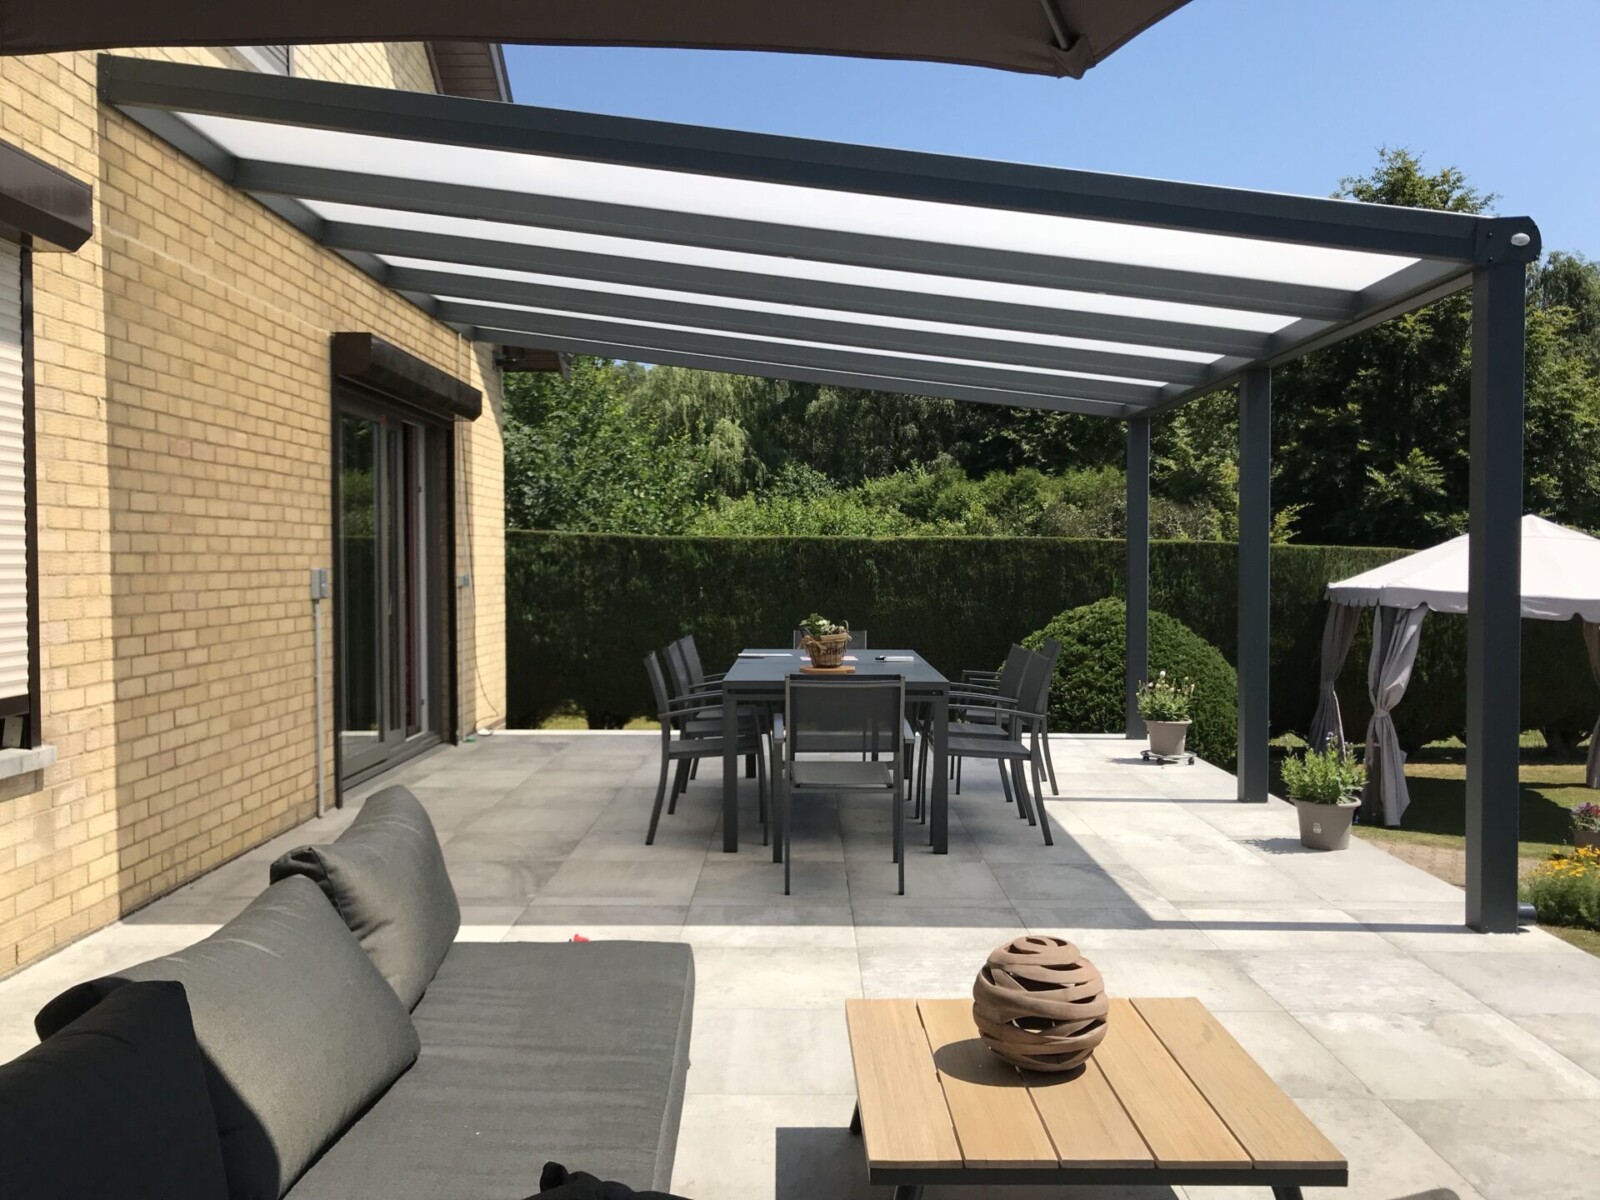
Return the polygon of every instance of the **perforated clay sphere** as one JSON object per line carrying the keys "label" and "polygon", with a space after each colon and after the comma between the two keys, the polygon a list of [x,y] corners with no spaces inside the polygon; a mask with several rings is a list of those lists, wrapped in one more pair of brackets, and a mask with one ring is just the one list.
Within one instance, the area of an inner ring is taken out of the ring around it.
{"label": "perforated clay sphere", "polygon": [[1062,1072],[1080,1067],[1105,1036],[1108,1001],[1100,973],[1069,940],[1051,936],[1028,936],[1018,938],[992,951],[974,983],[973,1017],[984,1043],[1010,1063],[1035,1071]]}

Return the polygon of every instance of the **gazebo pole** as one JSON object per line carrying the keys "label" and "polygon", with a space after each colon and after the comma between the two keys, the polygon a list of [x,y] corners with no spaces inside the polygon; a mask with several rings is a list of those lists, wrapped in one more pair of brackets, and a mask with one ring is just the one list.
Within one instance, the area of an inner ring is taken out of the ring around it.
{"label": "gazebo pole", "polygon": [[1142,739],[1146,732],[1137,704],[1138,687],[1148,674],[1149,562],[1149,493],[1151,430],[1149,417],[1135,417],[1127,421],[1126,480],[1126,679],[1125,734],[1128,739]]}
{"label": "gazebo pole", "polygon": [[1270,549],[1271,515],[1270,486],[1271,454],[1271,368],[1259,365],[1244,372],[1240,384],[1238,555],[1237,738],[1237,799],[1244,802],[1266,802],[1269,787]]}
{"label": "gazebo pole", "polygon": [[1517,879],[1519,822],[1520,653],[1520,559],[1523,468],[1525,265],[1509,255],[1480,263],[1473,271],[1471,391],[1466,749],[1466,919],[1469,927],[1486,932],[1514,932],[1518,923]]}

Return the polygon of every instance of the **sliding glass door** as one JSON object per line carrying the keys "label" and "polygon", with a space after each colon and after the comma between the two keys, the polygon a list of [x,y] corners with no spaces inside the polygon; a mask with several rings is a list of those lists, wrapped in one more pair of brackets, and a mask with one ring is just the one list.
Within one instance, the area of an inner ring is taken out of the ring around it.
{"label": "sliding glass door", "polygon": [[356,397],[341,397],[336,431],[337,493],[335,506],[338,735],[341,780],[349,783],[437,741],[443,730],[438,720],[441,628],[442,529],[447,499],[442,486],[448,431]]}

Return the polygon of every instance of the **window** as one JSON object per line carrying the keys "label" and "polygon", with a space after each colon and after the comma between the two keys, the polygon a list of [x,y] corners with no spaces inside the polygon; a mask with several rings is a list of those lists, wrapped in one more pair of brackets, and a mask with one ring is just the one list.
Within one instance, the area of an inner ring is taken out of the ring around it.
{"label": "window", "polygon": [[287,76],[292,74],[292,47],[287,45],[279,46],[240,46],[236,48],[252,67],[261,72]]}
{"label": "window", "polygon": [[31,482],[33,423],[32,405],[31,252],[26,246],[0,237],[0,747],[13,748],[37,744],[36,627],[31,606],[35,587],[32,535],[33,495]]}

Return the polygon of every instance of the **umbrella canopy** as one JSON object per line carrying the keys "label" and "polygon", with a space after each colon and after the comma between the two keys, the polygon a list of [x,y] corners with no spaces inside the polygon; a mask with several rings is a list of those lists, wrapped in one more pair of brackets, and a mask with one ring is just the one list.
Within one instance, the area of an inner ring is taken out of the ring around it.
{"label": "umbrella canopy", "polygon": [[[1534,515],[1525,515],[1521,523],[1521,589],[1523,618],[1567,620],[1577,615],[1590,622],[1600,622],[1600,539],[1566,528]],[[1468,589],[1468,536],[1463,536],[1328,586],[1327,599],[1337,604],[1407,609],[1423,606],[1440,613],[1466,613]]]}
{"label": "umbrella canopy", "polygon": [[224,0],[165,0],[159,4],[129,3],[125,0],[0,0],[0,53],[13,54],[121,47],[187,45],[258,45],[421,40],[759,50],[938,61],[1076,78],[1143,30],[1182,6],[1187,0],[813,0],[800,4],[728,0],[401,0],[277,0],[270,4]]}

